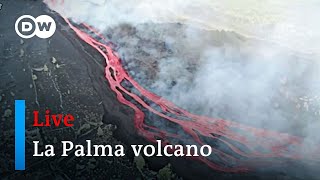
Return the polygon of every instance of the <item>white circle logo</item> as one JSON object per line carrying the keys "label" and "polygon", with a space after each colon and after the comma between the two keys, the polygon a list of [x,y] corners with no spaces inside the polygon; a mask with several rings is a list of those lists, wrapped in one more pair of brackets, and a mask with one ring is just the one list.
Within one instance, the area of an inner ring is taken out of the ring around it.
{"label": "white circle logo", "polygon": [[50,16],[46,15],[41,15],[36,18],[30,15],[23,15],[16,20],[15,25],[15,30],[18,35],[22,38],[26,39],[31,38],[35,35],[43,39],[51,37],[54,33],[56,29],[56,24],[54,20]]}

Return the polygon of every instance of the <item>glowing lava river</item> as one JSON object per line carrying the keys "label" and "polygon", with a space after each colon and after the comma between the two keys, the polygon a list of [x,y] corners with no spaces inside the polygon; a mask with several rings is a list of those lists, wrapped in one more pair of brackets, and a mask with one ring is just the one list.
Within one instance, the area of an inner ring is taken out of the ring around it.
{"label": "glowing lava river", "polygon": [[[171,102],[145,89],[132,78],[124,68],[120,59],[116,52],[113,51],[111,43],[103,35],[90,26],[85,24],[78,25],[65,18],[65,20],[78,37],[98,51],[105,59],[106,64],[105,71],[105,77],[109,83],[111,89],[116,93],[118,101],[134,110],[134,125],[138,134],[142,136],[150,142],[155,143],[157,139],[161,139],[164,144],[178,144],[182,142],[186,142],[201,145],[210,143],[212,150],[212,157],[192,157],[192,159],[200,161],[215,170],[226,172],[244,172],[251,171],[258,166],[269,166],[268,160],[272,160],[280,163],[285,160],[294,160],[305,159],[315,161],[319,161],[312,157],[315,152],[310,153],[307,155],[301,153],[303,142],[300,137],[268,130],[251,127],[235,122],[227,120],[206,117],[190,113],[176,106]],[[173,133],[164,129],[159,128],[146,122],[146,113],[151,113],[170,123],[180,127],[184,133]]]}

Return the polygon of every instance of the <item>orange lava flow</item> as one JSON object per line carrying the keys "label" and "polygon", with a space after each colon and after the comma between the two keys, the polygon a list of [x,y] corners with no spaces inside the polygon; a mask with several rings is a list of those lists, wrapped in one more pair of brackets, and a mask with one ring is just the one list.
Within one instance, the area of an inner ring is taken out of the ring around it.
{"label": "orange lava flow", "polygon": [[[157,139],[162,139],[163,145],[172,144],[177,144],[177,142],[192,142],[198,145],[204,145],[211,141],[217,144],[211,144],[213,157],[206,157],[196,156],[191,159],[200,161],[204,163],[212,169],[225,172],[246,172],[254,169],[257,165],[262,166],[269,166],[268,160],[272,159],[278,163],[285,159],[293,160],[306,159],[313,159],[312,154],[310,157],[302,156],[300,152],[303,142],[301,138],[284,133],[280,133],[270,130],[256,128],[232,121],[196,115],[178,107],[171,102],[145,89],[132,78],[124,68],[120,58],[114,51],[105,37],[91,26],[84,24],[76,25],[66,18],[64,19],[79,38],[98,51],[104,58],[106,63],[105,72],[105,77],[109,83],[111,89],[117,96],[118,101],[134,110],[134,125],[138,134],[142,136],[150,142],[155,143]],[[160,117],[163,123],[167,121],[183,130],[180,132],[173,132],[169,131],[164,128],[157,127],[156,123],[149,123],[147,122],[157,121]],[[146,113],[153,114],[156,118],[146,119]]]}

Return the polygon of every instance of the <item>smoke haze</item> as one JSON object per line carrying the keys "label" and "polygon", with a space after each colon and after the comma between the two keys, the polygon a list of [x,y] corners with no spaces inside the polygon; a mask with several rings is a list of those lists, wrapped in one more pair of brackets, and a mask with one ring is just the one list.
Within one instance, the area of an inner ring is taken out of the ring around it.
{"label": "smoke haze", "polygon": [[320,143],[320,136],[318,132],[320,125],[320,65],[319,61],[320,25],[317,20],[320,15],[320,2],[315,0],[304,1],[300,0],[291,0],[275,1],[267,0],[259,1],[249,0],[241,1],[229,0],[220,2],[205,0],[174,1],[166,0],[162,1],[130,0],[124,2],[116,0],[69,0],[62,6],[52,6],[53,9],[77,22],[85,22],[97,28],[109,37],[111,41],[117,45],[117,51],[125,62],[125,67],[134,78],[148,89],[157,94],[194,113],[236,121],[257,127],[287,132],[305,137],[306,142]]}

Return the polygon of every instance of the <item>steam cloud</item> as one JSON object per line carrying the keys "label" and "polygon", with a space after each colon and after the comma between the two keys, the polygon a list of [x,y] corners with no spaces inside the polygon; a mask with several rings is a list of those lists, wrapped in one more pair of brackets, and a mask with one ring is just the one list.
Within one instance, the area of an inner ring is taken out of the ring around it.
{"label": "steam cloud", "polygon": [[219,1],[201,0],[177,1],[165,0],[159,1],[137,0],[128,0],[124,2],[117,0],[67,0],[63,6],[52,6],[53,9],[77,22],[86,22],[108,35],[113,42],[118,45],[117,51],[125,62],[125,66],[133,77],[154,92],[172,101],[179,106],[195,113],[237,121],[257,127],[271,129],[303,136],[309,142],[320,143],[320,135],[318,131],[320,127],[320,64],[319,58],[320,36],[320,25],[317,20],[320,15],[320,2],[316,0],[291,0],[277,1],[267,0],[259,1],[249,0],[239,1],[231,0]]}

